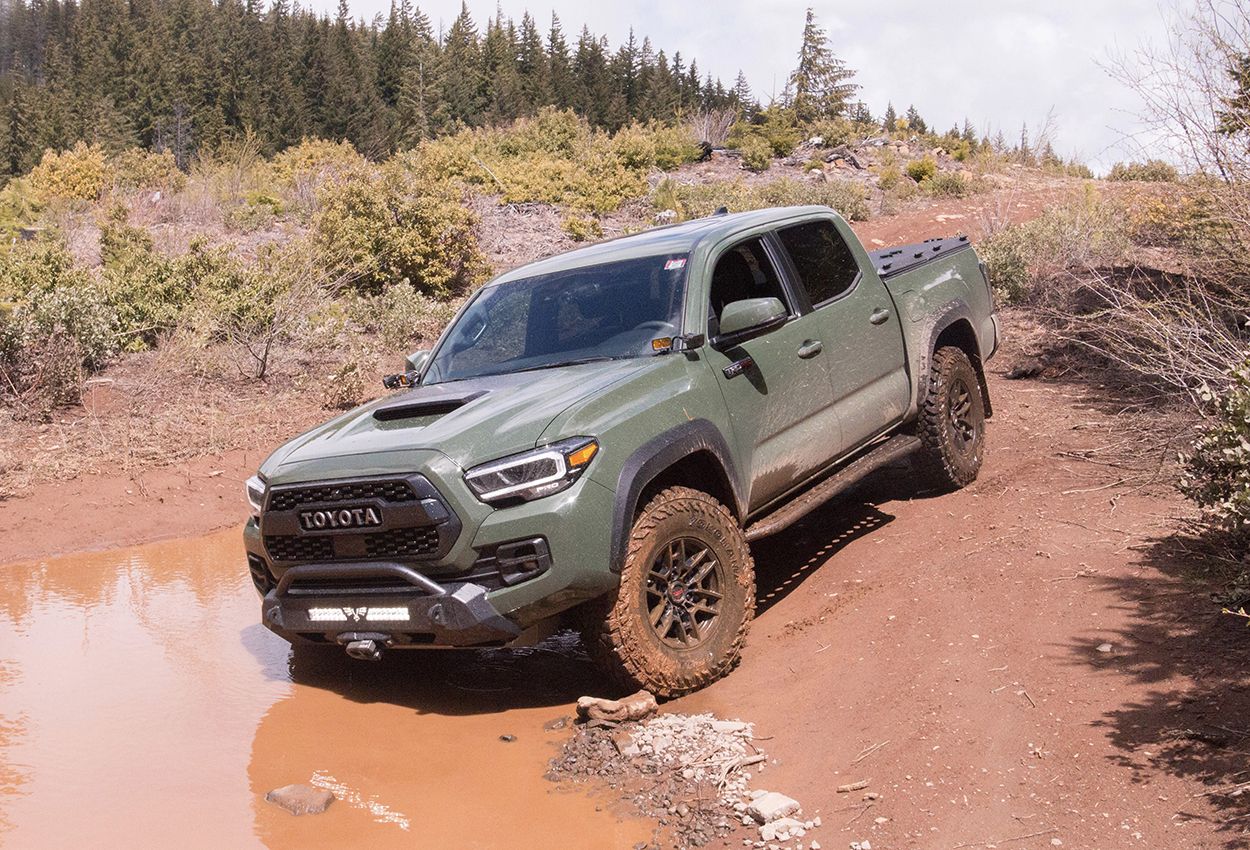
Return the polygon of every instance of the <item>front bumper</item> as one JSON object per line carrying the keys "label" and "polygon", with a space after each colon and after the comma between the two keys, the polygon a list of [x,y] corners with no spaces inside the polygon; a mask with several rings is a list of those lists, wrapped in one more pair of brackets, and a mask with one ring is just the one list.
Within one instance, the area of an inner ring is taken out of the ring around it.
{"label": "front bumper", "polygon": [[[410,567],[401,564],[376,562],[298,566],[288,570],[262,601],[262,619],[265,626],[292,643],[341,643],[368,638],[390,647],[417,646],[467,646],[506,643],[521,634],[520,626],[499,614],[487,600],[485,587],[471,583],[438,584]],[[332,587],[319,589],[317,582],[324,579],[364,582],[378,580],[411,585],[411,592],[344,595]]]}

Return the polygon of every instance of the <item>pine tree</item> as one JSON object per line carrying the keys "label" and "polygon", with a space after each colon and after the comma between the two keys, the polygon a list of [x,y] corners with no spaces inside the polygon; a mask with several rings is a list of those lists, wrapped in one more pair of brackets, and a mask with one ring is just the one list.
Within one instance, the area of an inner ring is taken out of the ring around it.
{"label": "pine tree", "polygon": [[875,120],[866,104],[862,101],[858,101],[855,105],[851,118],[854,122],[862,124],[871,125],[875,124]]}
{"label": "pine tree", "polygon": [[789,106],[794,110],[796,119],[802,123],[821,118],[837,117],[843,111],[846,102],[860,87],[849,82],[855,73],[846,68],[844,62],[833,55],[824,30],[816,25],[812,10],[809,6],[797,66],[787,81],[787,89],[790,93]]}
{"label": "pine tree", "polygon": [[882,123],[882,127],[888,133],[897,130],[897,115],[891,101],[887,106],[887,109],[883,116]]}
{"label": "pine tree", "polygon": [[919,115],[913,104],[909,106],[905,117],[908,126],[908,130],[914,133],[923,134],[927,132],[927,124]]}
{"label": "pine tree", "polygon": [[518,67],[525,114],[535,114],[540,107],[549,104],[552,99],[550,64],[541,36],[531,15],[526,11],[523,16],[519,36],[519,58]]}
{"label": "pine tree", "polygon": [[547,53],[549,62],[551,93],[551,104],[562,110],[574,106],[575,90],[568,47],[564,37],[559,19],[553,11],[551,26],[548,37]]}

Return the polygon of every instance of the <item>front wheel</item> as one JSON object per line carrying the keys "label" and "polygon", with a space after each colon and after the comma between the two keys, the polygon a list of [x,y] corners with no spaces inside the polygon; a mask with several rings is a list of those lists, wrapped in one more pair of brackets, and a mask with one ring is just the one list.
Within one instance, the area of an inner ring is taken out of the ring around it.
{"label": "front wheel", "polygon": [[738,663],[755,606],[753,562],[743,532],[729,511],[709,494],[675,486],[660,493],[644,509],[633,526],[619,589],[608,601],[608,611],[584,631],[584,641],[590,654],[613,679],[626,688],[643,688],[660,697],[676,697],[704,687],[727,674]]}
{"label": "front wheel", "polygon": [[956,347],[943,347],[934,354],[930,372],[928,392],[921,412],[917,430],[922,443],[919,458],[923,473],[930,483],[942,489],[956,489],[967,485],[976,479],[983,460],[985,441],[984,406],[977,374],[966,354]]}

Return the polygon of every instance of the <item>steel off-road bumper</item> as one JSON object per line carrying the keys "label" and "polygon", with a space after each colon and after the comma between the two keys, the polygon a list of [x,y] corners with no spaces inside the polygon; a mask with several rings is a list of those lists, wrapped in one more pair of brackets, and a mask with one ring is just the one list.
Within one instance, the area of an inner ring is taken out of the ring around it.
{"label": "steel off-road bumper", "polygon": [[266,627],[292,643],[345,644],[365,639],[390,648],[425,646],[469,646],[505,643],[517,637],[523,629],[498,613],[486,598],[487,589],[477,584],[461,582],[437,583],[412,568],[396,563],[300,565],[287,570],[262,600],[262,621]]}

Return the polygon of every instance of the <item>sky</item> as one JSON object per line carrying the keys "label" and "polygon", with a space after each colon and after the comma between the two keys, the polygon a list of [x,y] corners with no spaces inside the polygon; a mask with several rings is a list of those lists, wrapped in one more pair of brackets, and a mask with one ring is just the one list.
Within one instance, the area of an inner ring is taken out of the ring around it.
{"label": "sky", "polygon": [[[497,10],[518,22],[527,9],[546,35],[553,10],[559,17],[567,40],[572,45],[585,23],[595,35],[606,35],[614,52],[632,29],[670,57],[679,49],[686,64],[695,58],[702,76],[709,72],[730,88],[741,69],[762,104],[781,93],[797,59],[809,1],[834,53],[856,74],[853,81],[862,87],[858,95],[878,117],[891,101],[900,115],[912,104],[931,129],[944,131],[969,119],[979,132],[994,136],[1001,129],[1009,141],[1017,142],[1026,123],[1032,133],[1053,114],[1053,146],[1062,157],[1076,157],[1101,174],[1115,162],[1142,157],[1125,139],[1139,136],[1139,102],[1134,94],[1104,70],[1116,53],[1130,53],[1144,41],[1162,42],[1165,37],[1164,13],[1150,0],[894,0],[888,3],[775,0],[766,3],[729,0],[696,3],[667,0],[591,3],[568,0],[471,0],[467,6],[480,33]],[[448,28],[459,12],[461,0],[412,0],[439,27]],[[390,0],[347,0],[353,17],[369,20],[390,10]],[[312,0],[312,8],[332,14],[338,0]]]}

